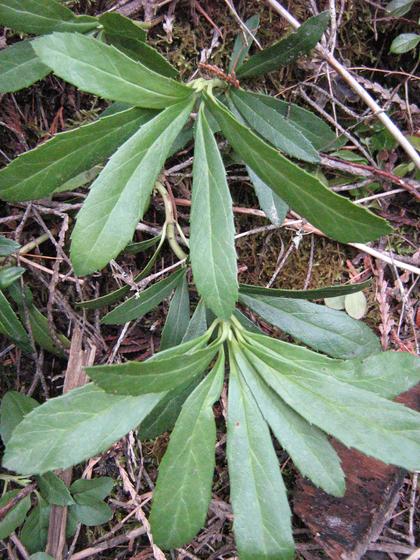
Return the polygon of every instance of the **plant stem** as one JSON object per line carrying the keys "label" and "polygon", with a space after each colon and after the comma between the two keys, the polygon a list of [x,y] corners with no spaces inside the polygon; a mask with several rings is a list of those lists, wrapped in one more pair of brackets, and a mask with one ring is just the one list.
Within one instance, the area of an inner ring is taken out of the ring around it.
{"label": "plant stem", "polygon": [[[316,48],[318,52],[328,63],[349,85],[360,97],[373,112],[405,151],[420,170],[420,157],[415,149],[385,112],[379,105],[340,62],[319,43]],[[276,0],[266,0],[267,4],[285,18],[296,30],[302,25],[292,16],[289,11],[285,8]]]}
{"label": "plant stem", "polygon": [[177,257],[181,260],[186,259],[188,255],[183,251],[176,238],[176,230],[175,228],[176,222],[173,211],[172,202],[166,189],[158,180],[154,186],[161,196],[164,204],[165,213],[166,233],[166,237],[171,248]]}

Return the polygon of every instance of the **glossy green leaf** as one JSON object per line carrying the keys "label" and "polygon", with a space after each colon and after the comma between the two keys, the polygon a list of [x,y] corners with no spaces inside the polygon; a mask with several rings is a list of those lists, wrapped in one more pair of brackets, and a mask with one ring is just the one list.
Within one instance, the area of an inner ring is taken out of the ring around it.
{"label": "glossy green leaf", "polygon": [[111,116],[101,118],[96,121],[73,130],[58,134],[47,142],[15,159],[6,167],[0,171],[0,198],[10,201],[33,200],[47,196],[71,178],[99,163],[106,159],[142,125],[151,119],[155,115],[154,111],[139,109],[130,109]]}
{"label": "glossy green leaf", "polygon": [[146,35],[143,29],[138,26],[136,22],[116,12],[108,12],[100,16],[99,21],[103,25],[107,41],[132,58],[138,61],[155,72],[170,78],[177,78],[178,72],[160,53],[145,42]]}
{"label": "glossy green leaf", "polygon": [[237,121],[231,113],[219,102],[215,98],[206,96],[206,102],[217,119],[225,136],[234,149],[246,164],[277,194],[296,211],[329,236],[342,242],[359,241],[368,241],[392,231],[386,221],[357,206],[346,199],[327,189],[316,177],[306,172],[295,165]]}
{"label": "glossy green leaf", "polygon": [[188,543],[204,525],[211,497],[211,491],[215,462],[216,426],[212,405],[219,397],[222,389],[224,376],[224,354],[222,349],[213,369],[190,395],[183,406],[171,436],[169,445],[159,468],[159,473],[154,495],[150,519],[154,541],[160,546],[166,549],[178,547]]}
{"label": "glossy green leaf", "polygon": [[71,508],[79,523],[88,526],[95,526],[103,524],[110,520],[113,516],[113,513],[110,507],[105,503],[103,501],[89,495],[81,494],[75,496],[76,502]]}
{"label": "glossy green leaf", "polygon": [[1,399],[0,410],[0,433],[4,444],[7,444],[16,426],[23,420],[24,416],[40,404],[34,399],[22,393],[15,391],[7,391]]}
{"label": "glossy green leaf", "polygon": [[143,252],[159,243],[161,239],[161,235],[157,235],[157,236],[138,242],[129,243],[125,248],[125,252],[133,254],[137,254]]}
{"label": "glossy green leaf", "polygon": [[0,235],[0,257],[3,257],[8,256],[18,251],[19,248],[21,247],[20,244],[2,235]]}
{"label": "glossy green leaf", "polygon": [[326,151],[331,149],[336,145],[337,138],[332,129],[321,119],[313,113],[295,104],[284,101],[276,97],[257,93],[251,94],[260,101],[277,112],[301,132],[306,139],[310,142],[316,150]]}
{"label": "glossy green leaf", "polygon": [[123,324],[131,320],[138,319],[153,309],[162,302],[165,298],[169,296],[176,287],[180,279],[184,275],[184,270],[182,269],[171,274],[164,279],[157,282],[138,294],[133,296],[122,303],[106,315],[102,320],[102,324]]}
{"label": "glossy green leaf", "polygon": [[[205,348],[197,349],[171,356],[167,356],[158,354],[152,358],[142,362],[130,361],[122,364],[97,366],[86,368],[87,375],[99,386],[107,392],[122,395],[131,395],[136,396],[151,393],[159,393],[174,389],[191,381],[198,375],[204,371],[211,361],[218,349],[218,345],[216,344]],[[179,346],[171,349],[179,349]]]}
{"label": "glossy green leaf", "polygon": [[397,36],[393,41],[390,48],[390,52],[394,54],[403,54],[408,52],[416,48],[420,41],[420,35],[416,33],[404,33]]}
{"label": "glossy green leaf", "polygon": [[[45,317],[34,305],[30,305],[28,311],[29,319],[34,340],[40,347],[54,355],[62,357],[64,353],[61,348],[58,348],[51,335],[47,317]],[[64,348],[70,348],[70,341],[64,334],[56,333]]]}
{"label": "glossy green leaf", "polygon": [[286,450],[301,473],[325,491],[335,496],[343,496],[345,491],[345,481],[339,458],[324,432],[309,423],[291,408],[260,378],[252,365],[237,347],[234,350],[234,355],[240,370],[256,401],[264,417],[278,441]]}
{"label": "glossy green leaf", "polygon": [[0,24],[16,31],[38,35],[49,33],[53,31],[71,31],[83,33],[95,29],[98,25],[98,20],[94,17],[84,15],[80,16],[75,15],[72,11],[57,0],[0,0]]}
{"label": "glossy green leaf", "polygon": [[251,168],[247,166],[246,169],[255,190],[259,203],[260,207],[265,213],[268,219],[275,225],[281,225],[286,217],[288,210],[287,204],[274,192],[253,172]]}
{"label": "glossy green leaf", "polygon": [[149,415],[147,416],[139,427],[139,435],[141,439],[153,439],[165,432],[172,430],[179,415],[184,402],[200,381],[200,375],[191,382],[180,386],[174,390],[167,393]]}
{"label": "glossy green leaf", "polygon": [[183,337],[182,342],[186,342],[198,337],[205,333],[207,329],[207,325],[206,308],[203,300],[201,298],[190,320],[185,333]]}
{"label": "glossy green leaf", "polygon": [[260,20],[259,15],[257,14],[247,19],[244,25],[250,31],[246,33],[245,29],[241,29],[235,40],[228,69],[228,72],[236,71],[240,68],[248,54],[249,50],[253,43],[255,35],[258,29]]}
{"label": "glossy green leaf", "polygon": [[71,492],[77,501],[81,495],[87,495],[98,500],[101,500],[107,497],[112,491],[114,484],[113,478],[108,477],[99,477],[91,479],[79,479],[72,483],[70,488]]}
{"label": "glossy green leaf", "polygon": [[140,107],[156,109],[162,109],[177,103],[192,95],[192,89],[182,84],[156,73],[140,63],[133,60],[114,47],[105,44],[93,38],[73,33],[52,33],[54,34],[33,40],[33,46],[39,58],[54,71],[56,75],[76,86],[81,90],[97,95],[104,98],[131,104]]}
{"label": "glossy green leaf", "polygon": [[397,403],[392,402],[377,395],[336,379],[332,376],[314,368],[299,368],[282,356],[277,357],[271,352],[265,352],[254,346],[246,354],[264,379],[287,403],[307,420],[338,439],[346,446],[355,448],[386,463],[393,464],[411,470],[417,470],[420,463],[420,414]]}
{"label": "glossy green leaf", "polygon": [[[131,289],[129,285],[125,285],[103,296],[89,300],[77,303],[77,306],[83,309],[97,309],[114,303],[121,299],[125,295],[129,293]],[[146,266],[137,274],[133,277],[133,282],[137,282],[148,275],[151,271],[159,255],[165,237],[162,237],[159,242],[158,246],[152,256],[148,260]]]}
{"label": "glossy green leaf", "polygon": [[21,267],[13,266],[8,267],[0,268],[0,290],[4,290],[8,288],[18,279],[22,276],[25,271],[25,269]]}
{"label": "glossy green leaf", "polygon": [[277,456],[274,451],[268,427],[244,379],[240,375],[235,362],[231,359],[230,364],[227,433],[227,453],[230,484],[230,495],[234,516],[233,526],[236,543],[241,560],[264,560],[270,558],[288,560],[294,558],[294,546],[291,527],[291,514]]}
{"label": "glossy green leaf", "polygon": [[262,102],[258,96],[240,89],[232,89],[228,97],[252,129],[278,149],[294,158],[313,163],[318,163],[320,160],[318,153],[312,145],[298,129],[288,120],[275,110]]}
{"label": "glossy green leaf", "polygon": [[60,397],[51,399],[28,414],[16,428],[7,446],[3,461],[4,467],[22,474],[42,474],[51,470],[67,468],[106,450],[113,443],[140,424],[159,401],[162,395],[156,394],[143,395],[139,397],[120,396],[108,394],[92,384],[71,391]]}
{"label": "glossy green leaf", "polygon": [[[282,356],[286,362],[293,362],[295,366],[303,371],[313,369],[326,375],[330,375],[339,380],[364,390],[369,391],[386,398],[393,398],[415,386],[420,380],[420,361],[414,356],[408,353],[400,352],[381,352],[362,359],[358,358],[349,360],[342,360],[332,359],[305,348],[284,342],[267,336],[248,332],[243,334],[250,346],[251,351],[254,345],[261,346],[262,350]],[[404,375],[396,375],[396,371],[404,372]]]}
{"label": "glossy green leaf", "polygon": [[312,50],[321,38],[328,26],[330,18],[328,10],[315,16],[308,18],[297,31],[293,33],[254,55],[238,69],[237,74],[240,79],[244,78],[264,74],[277,69],[281,66],[287,65],[296,59]]}
{"label": "glossy green leaf", "polygon": [[48,472],[37,478],[38,486],[42,496],[48,503],[61,506],[73,505],[74,501],[67,487],[61,478],[52,472]]}
{"label": "glossy green leaf", "polygon": [[[12,508],[0,522],[0,539],[4,539],[7,537],[22,524],[31,506],[31,500],[30,496],[27,496],[19,501],[16,506]],[[3,494],[0,500],[0,508],[4,506],[14,497],[18,494],[19,490],[13,490]]]}
{"label": "glossy green leaf", "polygon": [[20,533],[19,538],[29,553],[34,553],[46,547],[48,535],[49,519],[51,508],[44,500],[40,500],[36,506],[32,510],[25,522]]}
{"label": "glossy green leaf", "polygon": [[294,290],[284,289],[266,288],[252,285],[240,284],[240,293],[250,295],[256,296],[258,295],[270,297],[288,298],[299,299],[319,299],[328,298],[355,293],[368,288],[371,284],[370,280],[364,282],[354,284],[330,286],[323,288],[304,290]]}
{"label": "glossy green leaf", "polygon": [[89,194],[79,214],[72,235],[71,258],[76,274],[85,275],[102,268],[122,251],[131,240],[136,227],[146,208],[156,180],[165,161],[172,144],[189,117],[194,100],[191,98],[175,106],[171,106],[141,127],[139,131],[117,150],[92,186]]}
{"label": "glossy green leaf", "polygon": [[380,352],[380,346],[378,338],[368,326],[352,319],[345,313],[303,300],[282,298],[275,298],[257,295],[253,296],[240,295],[240,301],[259,315],[265,320],[316,350],[320,351],[337,358],[348,358],[363,357]]}
{"label": "glossy green leaf", "polygon": [[195,284],[207,307],[211,309],[218,318],[228,319],[232,313],[238,296],[236,255],[234,239],[234,225],[231,199],[223,163],[215,138],[206,119],[203,104],[200,108],[195,134],[195,145],[193,175],[192,205],[190,219],[191,228],[190,237],[190,254]]}
{"label": "glossy green leaf", "polygon": [[190,318],[190,307],[188,283],[186,277],[186,272],[181,277],[177,285],[169,307],[168,313],[162,333],[160,344],[160,351],[178,345],[181,343],[188,327]]}
{"label": "glossy green leaf", "polygon": [[50,73],[50,69],[42,63],[40,61],[31,46],[31,41],[26,40],[16,43],[0,51],[0,93],[15,92],[31,85],[44,77]]}
{"label": "glossy green leaf", "polygon": [[29,337],[24,328],[2,291],[0,291],[0,333],[13,340],[19,348],[28,353],[32,351],[31,343]]}

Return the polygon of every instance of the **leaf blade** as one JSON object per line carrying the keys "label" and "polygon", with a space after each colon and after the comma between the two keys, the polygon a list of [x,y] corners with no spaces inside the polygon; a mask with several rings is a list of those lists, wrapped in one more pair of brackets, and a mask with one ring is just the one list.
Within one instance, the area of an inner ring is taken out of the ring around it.
{"label": "leaf blade", "polygon": [[204,104],[200,108],[195,134],[196,145],[193,172],[192,208],[190,218],[191,229],[190,242],[190,255],[195,283],[206,305],[220,318],[228,319],[232,313],[238,296],[236,258],[232,204],[222,159],[212,132],[204,114]]}
{"label": "leaf blade", "polygon": [[173,347],[181,343],[188,327],[190,316],[190,306],[188,284],[185,272],[175,289],[175,291],[170,304],[168,313],[162,333],[160,344],[160,350]]}
{"label": "leaf blade", "polygon": [[189,117],[194,100],[191,98],[176,105],[169,107],[146,124],[117,150],[93,184],[84,205],[78,215],[76,224],[72,234],[71,257],[75,272],[79,275],[85,275],[102,268],[122,251],[131,240],[137,223],[142,217],[147,205],[156,180],[174,140]]}
{"label": "leaf blade", "polygon": [[78,87],[80,90],[89,92],[104,98],[146,108],[157,109],[163,109],[193,95],[192,89],[182,84],[160,75],[140,63],[133,60],[117,49],[90,37],[69,33],[52,33],[54,34],[33,40],[33,46],[40,60],[52,69],[56,75]]}
{"label": "leaf blade", "polygon": [[211,490],[215,461],[216,426],[212,406],[219,397],[223,386],[224,362],[224,354],[222,349],[218,359],[212,370],[186,400],[171,436],[169,445],[160,466],[157,484],[155,489],[150,520],[155,543],[166,549],[181,546],[189,542],[204,525],[211,496]]}
{"label": "leaf blade", "polygon": [[39,60],[32,48],[31,41],[21,41],[1,50],[0,53],[0,93],[4,93],[15,92],[27,87],[40,80],[50,73],[50,69],[41,62]]}

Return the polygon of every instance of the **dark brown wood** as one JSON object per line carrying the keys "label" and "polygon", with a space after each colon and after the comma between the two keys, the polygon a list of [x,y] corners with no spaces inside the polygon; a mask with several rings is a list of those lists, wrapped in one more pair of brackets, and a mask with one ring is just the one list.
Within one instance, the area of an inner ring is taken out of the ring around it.
{"label": "dark brown wood", "polygon": [[[368,457],[354,450],[347,448],[337,442],[333,443],[341,459],[346,478],[346,495],[342,498],[334,498],[313,485],[301,476],[297,482],[297,488],[294,499],[294,512],[300,517],[313,533],[314,537],[328,556],[334,560],[359,560],[366,552],[370,544],[378,538],[385,524],[392,514],[399,500],[399,494],[405,475],[403,470]],[[420,385],[395,399],[414,409],[420,409]]]}

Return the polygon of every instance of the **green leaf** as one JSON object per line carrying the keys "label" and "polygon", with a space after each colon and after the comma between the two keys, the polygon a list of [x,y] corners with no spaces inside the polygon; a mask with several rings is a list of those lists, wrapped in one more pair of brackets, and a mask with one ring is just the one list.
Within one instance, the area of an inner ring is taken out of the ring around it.
{"label": "green leaf", "polygon": [[38,552],[34,554],[32,554],[29,558],[29,560],[54,560],[51,556],[43,552]]}
{"label": "green leaf", "polygon": [[219,343],[200,349],[193,348],[188,351],[182,352],[182,348],[192,343],[188,342],[170,349],[175,351],[173,355],[157,354],[152,358],[142,362],[130,361],[122,364],[110,365],[100,365],[86,368],[87,374],[94,382],[107,392],[122,395],[131,395],[136,396],[151,393],[159,393],[173,389],[179,386],[192,381],[195,377],[204,371],[213,358],[219,347]]}
{"label": "green leaf", "polygon": [[3,461],[4,467],[22,474],[41,474],[51,470],[67,468],[104,451],[112,444],[138,425],[158,403],[162,396],[157,394],[135,397],[110,395],[92,384],[71,391],[60,397],[51,399],[28,414],[16,428],[7,446]]}
{"label": "green leaf", "polygon": [[233,311],[238,297],[237,272],[232,202],[226,179],[226,174],[218,147],[201,105],[195,132],[195,145],[193,175],[192,205],[190,219],[191,228],[190,239],[190,256],[195,284],[207,307],[213,311],[217,317],[228,320]]}
{"label": "green leaf", "polygon": [[[31,497],[28,495],[17,503],[17,505],[12,508],[0,522],[0,539],[4,539],[10,535],[17,528],[24,522],[27,513],[31,506]],[[14,497],[18,494],[19,490],[13,490],[3,494],[0,500],[0,508],[4,506]]]}
{"label": "green leaf", "polygon": [[182,340],[182,342],[186,342],[198,337],[199,337],[205,333],[207,329],[207,325],[206,308],[203,300],[201,298],[190,320],[187,328]]}
{"label": "green leaf", "polygon": [[240,284],[240,293],[243,294],[285,298],[302,299],[319,299],[328,298],[355,293],[368,288],[371,284],[370,280],[364,282],[354,284],[330,286],[329,287],[306,290],[295,290],[283,289],[265,288],[257,286],[242,284]]}
{"label": "green leaf", "polygon": [[88,496],[97,500],[102,500],[110,494],[114,485],[113,479],[109,477],[99,477],[92,479],[79,479],[72,483],[70,490],[76,500],[79,500],[81,495]]}
{"label": "green leaf", "polygon": [[344,310],[345,306],[345,297],[347,297],[343,295],[339,295],[339,296],[324,298],[324,304],[328,307],[332,309],[340,310]]}
{"label": "green leaf", "polygon": [[186,271],[180,278],[170,304],[168,313],[162,333],[160,344],[160,351],[178,345],[181,343],[188,327],[190,318],[190,307],[188,283],[186,277]]}
{"label": "green leaf", "polygon": [[35,553],[44,548],[47,543],[50,511],[51,509],[47,503],[41,500],[31,512],[27,518],[23,526],[19,537],[29,553]]}
{"label": "green leaf", "polygon": [[50,69],[39,61],[31,45],[31,41],[27,40],[16,43],[0,51],[0,93],[15,92],[31,85],[44,77],[50,73]]}
{"label": "green leaf", "polygon": [[0,406],[0,433],[4,444],[7,444],[15,428],[23,419],[25,415],[32,411],[36,407],[40,404],[34,399],[22,393],[15,391],[7,391],[2,398]]}
{"label": "green leaf", "polygon": [[243,90],[232,88],[230,92],[229,97],[236,108],[247,122],[249,126],[265,139],[278,149],[294,158],[313,163],[318,163],[320,158],[316,150],[300,131],[289,121],[278,112],[261,101],[258,96]]}
{"label": "green leaf", "polygon": [[45,197],[52,193],[60,186],[73,177],[106,159],[142,125],[150,120],[156,112],[140,109],[130,109],[111,116],[101,118],[96,121],[73,130],[58,134],[47,142],[15,159],[6,167],[0,171],[0,199],[11,201],[32,200]]}
{"label": "green leaf", "polygon": [[93,38],[84,36],[74,33],[52,33],[54,34],[33,40],[33,46],[41,61],[51,68],[56,75],[76,86],[81,90],[97,95],[104,98],[131,104],[140,107],[156,109],[162,109],[177,103],[192,96],[193,92],[191,88],[160,75],[140,63],[133,60],[114,47],[105,44]]}
{"label": "green leaf", "polygon": [[87,16],[77,16],[72,11],[56,0],[0,0],[0,23],[4,26],[8,27],[16,31],[38,35],[49,33],[53,31],[73,31],[83,33],[95,29],[98,25],[98,21],[95,17]]}
{"label": "green leaf", "polygon": [[259,315],[265,320],[316,350],[338,358],[348,358],[363,357],[380,352],[380,345],[378,339],[371,329],[363,323],[354,320],[344,313],[327,307],[302,300],[256,296],[240,295],[240,301]]}
{"label": "green leaf", "polygon": [[329,236],[342,242],[359,241],[367,241],[388,233],[392,230],[386,221],[355,205],[346,199],[329,190],[314,176],[306,172],[295,165],[237,121],[231,113],[219,102],[214,98],[206,96],[206,102],[217,119],[226,138],[245,163],[277,194],[296,211]]}
{"label": "green leaf", "polygon": [[325,11],[315,16],[308,18],[297,31],[293,33],[254,55],[238,69],[237,74],[240,79],[263,74],[276,70],[280,66],[284,66],[289,64],[297,58],[307,53],[314,48],[327,28],[330,20],[329,12]]}
{"label": "green leaf", "polygon": [[[129,285],[125,285],[103,296],[89,300],[77,303],[77,306],[83,309],[97,309],[107,305],[110,305],[116,302],[129,292],[131,288]],[[161,237],[158,246],[152,256],[148,260],[145,268],[133,277],[133,282],[137,282],[148,275],[152,269],[160,253],[161,248],[164,241],[164,237]]]}
{"label": "green leaf", "polygon": [[23,326],[1,290],[0,291],[0,333],[13,340],[17,346],[27,353],[31,353],[32,349],[30,340]]}
{"label": "green leaf", "polygon": [[269,430],[247,385],[237,369],[236,363],[230,355],[230,368],[227,431],[227,453],[230,483],[230,494],[234,517],[233,529],[238,550],[241,560],[264,560],[270,558],[276,558],[284,560],[294,558],[294,546],[291,528],[291,515],[277,457],[274,451]]}
{"label": "green leaf", "polygon": [[[270,337],[248,332],[243,334],[249,345],[250,351],[256,345],[266,352],[273,352],[276,358],[279,354],[286,362],[293,363],[301,371],[312,370],[334,377],[339,380],[366,391],[370,391],[386,398],[393,398],[415,386],[420,380],[420,361],[409,353],[397,352],[383,352],[361,359],[342,360],[332,359],[314,352],[308,349],[291,344]],[[404,371],[404,375],[395,375],[395,371]]]}
{"label": "green leaf", "polygon": [[62,479],[52,472],[48,472],[37,478],[38,486],[43,497],[49,504],[64,506],[75,504],[68,489]]}
{"label": "green leaf", "polygon": [[279,442],[286,450],[301,473],[325,491],[335,496],[343,496],[345,491],[345,480],[338,456],[324,432],[309,423],[292,409],[258,376],[256,370],[235,344],[234,351],[235,359],[243,376],[253,395],[265,419]]}
{"label": "green leaf", "polygon": [[301,132],[306,139],[311,142],[315,149],[319,151],[326,151],[331,149],[336,145],[337,138],[332,129],[321,119],[313,113],[295,104],[284,101],[272,96],[255,93],[253,96],[257,98],[263,103],[274,110],[282,116]]}
{"label": "green leaf", "polygon": [[387,463],[393,464],[411,470],[417,469],[420,462],[420,414],[397,403],[392,402],[372,393],[335,379],[334,377],[314,368],[297,368],[294,362],[253,346],[251,350],[247,351],[247,355],[264,379],[287,403],[307,420],[335,437],[348,447],[353,447],[366,454]]}
{"label": "green leaf", "polygon": [[11,266],[9,267],[5,267],[0,269],[0,290],[4,290],[8,288],[18,279],[22,276],[25,271],[22,267]]}
{"label": "green leaf", "polygon": [[247,172],[254,187],[259,203],[260,207],[265,213],[268,219],[275,225],[281,225],[286,217],[288,210],[287,204],[274,192],[254,173],[250,167],[246,166]]}
{"label": "green leaf", "polygon": [[71,507],[79,523],[81,523],[87,526],[95,526],[103,524],[110,520],[113,516],[113,513],[111,509],[106,503],[91,496],[83,494],[75,496],[76,504]]}
{"label": "green leaf", "polygon": [[125,248],[125,252],[133,254],[137,254],[143,252],[159,243],[161,239],[161,235],[157,235],[157,236],[138,242],[129,243]]}
{"label": "green leaf", "polygon": [[246,32],[242,28],[241,31],[236,37],[233,48],[228,69],[229,74],[230,73],[239,69],[243,63],[254,41],[253,37],[254,37],[258,29],[260,21],[259,15],[257,14],[252,16],[245,22],[245,26],[250,32]]}
{"label": "green leaf", "polygon": [[195,99],[191,98],[175,106],[171,106],[147,123],[117,150],[93,184],[84,205],[78,215],[76,225],[72,234],[71,258],[76,274],[85,275],[102,268],[122,251],[131,240],[136,227],[146,208],[155,183],[173,142],[189,117]]}
{"label": "green leaf", "polygon": [[390,52],[396,54],[401,54],[406,53],[416,48],[420,41],[420,35],[415,33],[404,33],[396,37],[393,41],[390,48]]}
{"label": "green leaf", "polygon": [[135,22],[116,12],[109,12],[100,16],[99,21],[104,26],[105,38],[113,45],[133,59],[138,61],[155,72],[170,78],[177,78],[178,72],[160,53],[145,42],[146,34]]}
{"label": "green leaf", "polygon": [[[47,317],[45,317],[34,305],[30,305],[28,310],[29,318],[33,337],[35,341],[40,347],[54,355],[61,357],[63,356],[63,352],[61,348],[58,348],[51,336]],[[64,348],[70,348],[70,341],[65,335],[58,333],[57,335]]]}
{"label": "green leaf", "polygon": [[140,318],[161,303],[165,298],[169,296],[176,287],[180,279],[184,275],[184,270],[182,269],[172,273],[164,279],[150,286],[140,293],[129,298],[103,317],[102,324],[123,324],[129,321]]}
{"label": "green leaf", "polygon": [[159,468],[159,472],[150,518],[154,542],[166,549],[178,547],[190,542],[204,525],[211,497],[211,491],[215,462],[216,426],[212,405],[219,397],[223,386],[224,372],[224,354],[222,349],[213,369],[190,395],[184,404],[171,436],[169,445]]}
{"label": "green leaf", "polygon": [[357,293],[346,295],[344,301],[344,306],[346,311],[348,315],[354,319],[359,320],[363,318],[366,314],[367,310],[367,301],[365,296],[362,291]]}
{"label": "green leaf", "polygon": [[175,390],[168,392],[165,396],[145,419],[139,427],[139,437],[142,439],[154,439],[163,433],[172,429],[178,417],[184,402],[200,381],[199,376],[189,383],[179,386]]}
{"label": "green leaf", "polygon": [[243,313],[237,309],[236,308],[233,315],[242,326],[243,327],[248,331],[256,333],[261,333],[262,331],[258,328],[256,324]]}
{"label": "green leaf", "polygon": [[393,0],[387,4],[385,8],[386,10],[396,17],[400,17],[404,15],[409,12],[414,4],[415,0]]}
{"label": "green leaf", "polygon": [[10,239],[9,239],[2,235],[0,235],[0,257],[3,257],[8,256],[16,252],[21,248],[20,244]]}

